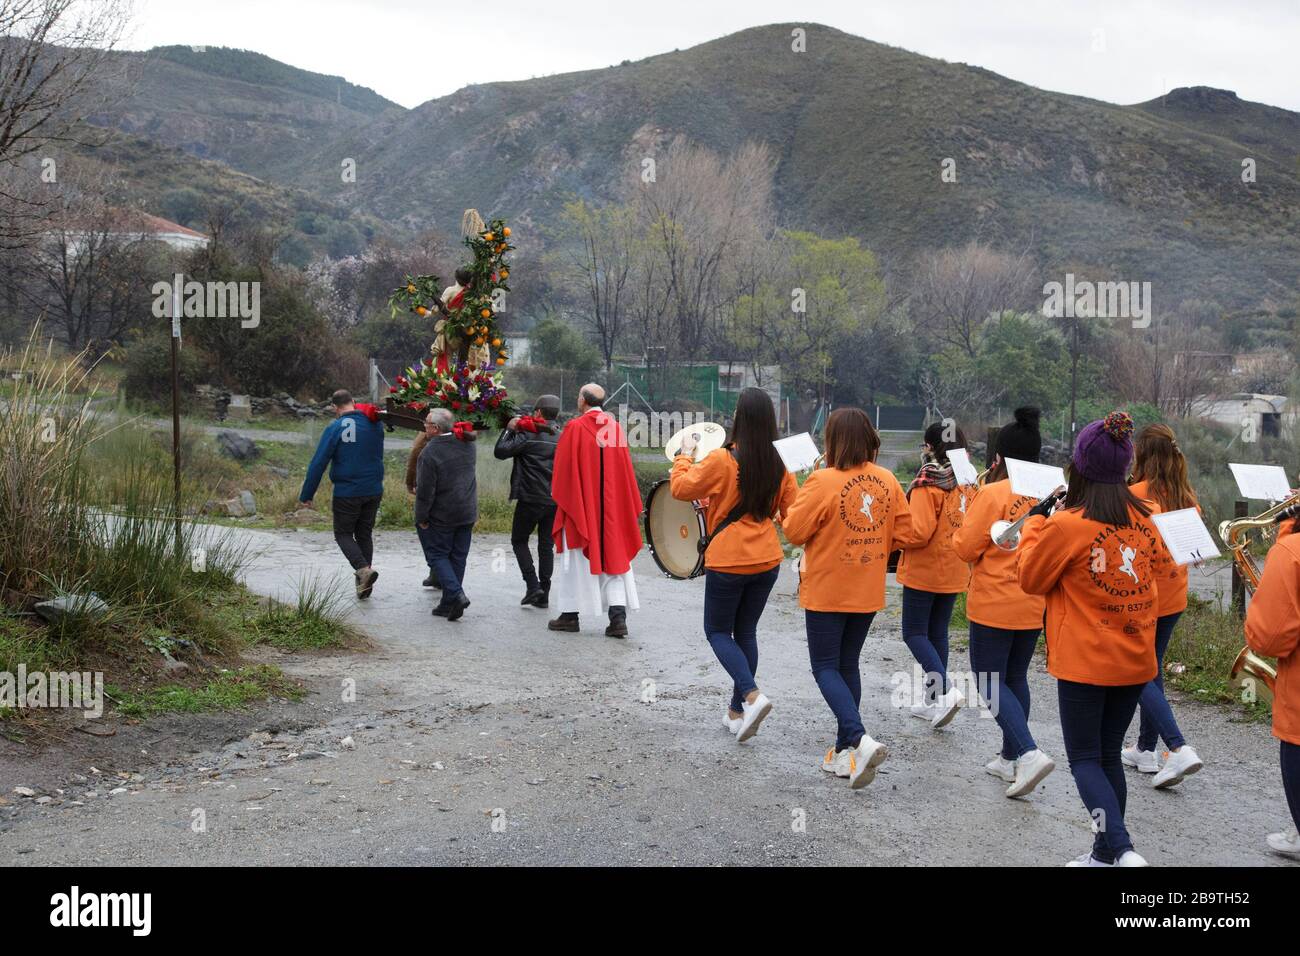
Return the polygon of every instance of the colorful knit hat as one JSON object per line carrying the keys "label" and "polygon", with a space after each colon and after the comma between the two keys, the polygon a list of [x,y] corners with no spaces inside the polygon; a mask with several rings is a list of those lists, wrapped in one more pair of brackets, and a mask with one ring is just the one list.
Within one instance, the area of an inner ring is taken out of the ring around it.
{"label": "colorful knit hat", "polygon": [[1135,428],[1132,419],[1125,411],[1114,411],[1101,420],[1092,422],[1083,428],[1076,441],[1073,453],[1073,466],[1086,478],[1092,481],[1105,484],[1121,484],[1126,481],[1133,456],[1132,435]]}

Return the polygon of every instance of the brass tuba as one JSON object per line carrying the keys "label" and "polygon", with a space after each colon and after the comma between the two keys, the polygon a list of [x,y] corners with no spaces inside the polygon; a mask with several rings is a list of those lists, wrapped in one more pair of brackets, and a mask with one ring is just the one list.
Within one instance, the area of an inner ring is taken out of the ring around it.
{"label": "brass tuba", "polygon": [[[1293,509],[1300,505],[1300,493],[1255,516],[1226,520],[1220,523],[1219,533],[1241,575],[1247,591],[1252,593],[1258,588],[1261,572],[1250,553],[1248,532],[1259,529],[1264,537],[1268,537],[1273,527],[1280,521],[1295,516]],[[1270,692],[1274,690],[1277,674],[1276,668],[1257,655],[1248,647],[1244,647],[1235,660],[1229,677],[1235,681],[1243,674],[1260,680]]]}

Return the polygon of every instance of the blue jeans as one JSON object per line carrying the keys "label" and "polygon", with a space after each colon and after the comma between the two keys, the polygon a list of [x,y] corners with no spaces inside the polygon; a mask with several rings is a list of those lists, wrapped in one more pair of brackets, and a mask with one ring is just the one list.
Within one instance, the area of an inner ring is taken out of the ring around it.
{"label": "blue jeans", "polygon": [[1300,746],[1284,741],[1280,741],[1280,764],[1284,790],[1294,824],[1300,831]]}
{"label": "blue jeans", "polygon": [[433,548],[434,529],[432,525],[428,528],[421,528],[417,522],[416,527],[417,535],[425,558],[426,564],[432,573],[434,565]]}
{"label": "blue jeans", "polygon": [[1158,669],[1156,677],[1144,686],[1140,699],[1139,735],[1137,745],[1141,751],[1154,751],[1158,738],[1163,738],[1167,748],[1173,750],[1181,747],[1186,743],[1163,691],[1163,660],[1175,626],[1182,612],[1178,612],[1157,618],[1155,646]]}
{"label": "blue jeans", "polygon": [[903,638],[925,675],[925,702],[932,704],[938,694],[946,692],[950,687],[946,671],[949,652],[949,627],[957,593],[935,593],[903,586],[902,625]]}
{"label": "blue jeans", "polygon": [[704,627],[706,636],[716,656],[733,681],[733,693],[730,706],[732,712],[740,713],[744,697],[756,689],[755,677],[758,664],[757,625],[778,575],[779,567],[755,574],[736,574],[705,570]]}
{"label": "blue jeans", "polygon": [[433,569],[442,587],[440,606],[447,606],[464,595],[463,584],[472,535],[473,524],[451,527],[432,525],[425,531],[430,535]]}
{"label": "blue jeans", "polygon": [[1101,862],[1112,862],[1134,846],[1124,823],[1127,795],[1125,777],[1120,755],[1124,737],[1145,685],[1117,686],[1100,686],[1058,680],[1059,712],[1066,753],[1079,794],[1094,822],[1095,836],[1092,855]]}
{"label": "blue jeans", "polygon": [[971,667],[983,695],[992,710],[1003,735],[1001,754],[1006,760],[1014,760],[1037,747],[1028,725],[1031,702],[1027,674],[1037,643],[1039,629],[1013,630],[989,627],[972,621],[970,625],[969,655]]}
{"label": "blue jeans", "polygon": [[859,713],[861,690],[859,659],[874,613],[825,612],[805,610],[805,620],[810,662],[813,675],[823,696],[837,719],[836,751],[856,746],[865,732]]}

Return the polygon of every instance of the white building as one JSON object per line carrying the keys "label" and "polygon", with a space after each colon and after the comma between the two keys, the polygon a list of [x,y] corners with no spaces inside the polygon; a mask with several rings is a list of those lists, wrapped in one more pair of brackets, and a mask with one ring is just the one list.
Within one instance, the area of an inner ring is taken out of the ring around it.
{"label": "white building", "polygon": [[1293,425],[1296,418],[1296,410],[1288,407],[1287,396],[1252,393],[1237,393],[1224,396],[1201,396],[1193,400],[1191,410],[1194,415],[1214,421],[1236,430],[1251,428],[1256,435],[1269,436],[1278,436],[1283,425]]}
{"label": "white building", "polygon": [[143,241],[157,241],[181,252],[208,246],[210,237],[161,217],[131,209],[117,208],[94,221],[71,221],[61,229],[51,230],[45,234],[58,242],[65,242],[72,255],[90,238],[109,243],[126,244]]}

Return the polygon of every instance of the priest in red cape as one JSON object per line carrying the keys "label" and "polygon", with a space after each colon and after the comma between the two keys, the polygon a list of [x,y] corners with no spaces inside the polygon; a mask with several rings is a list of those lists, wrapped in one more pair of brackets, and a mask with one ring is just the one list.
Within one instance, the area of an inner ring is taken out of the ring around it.
{"label": "priest in red cape", "polygon": [[562,431],[555,454],[551,493],[557,507],[552,533],[557,554],[552,593],[561,614],[547,625],[554,631],[579,631],[579,613],[597,614],[608,610],[607,636],[623,638],[627,635],[626,611],[639,608],[631,562],[642,546],[639,519],[642,503],[625,434],[615,418],[602,409],[606,391],[599,385],[587,384],[579,391],[578,414]]}

